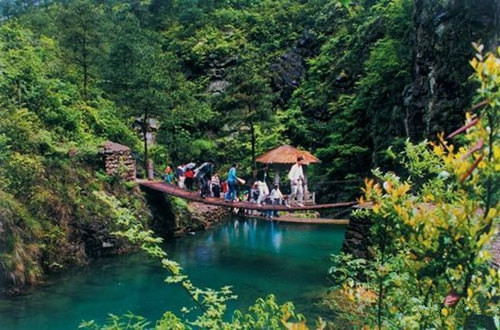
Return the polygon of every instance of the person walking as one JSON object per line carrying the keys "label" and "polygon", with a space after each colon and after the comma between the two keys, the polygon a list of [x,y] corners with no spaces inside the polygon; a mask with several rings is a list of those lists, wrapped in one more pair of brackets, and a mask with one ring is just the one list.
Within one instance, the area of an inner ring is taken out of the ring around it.
{"label": "person walking", "polygon": [[211,180],[212,173],[213,167],[213,163],[211,161],[203,163],[200,167],[198,167],[195,171],[195,177],[198,181],[198,183],[200,190],[200,195],[203,199],[204,198],[211,193],[210,192],[209,184]]}
{"label": "person walking", "polygon": [[[283,200],[283,196],[280,190],[278,185],[274,185],[274,187],[271,192],[270,195],[271,204],[274,205],[281,205]],[[276,210],[274,211],[273,211],[272,215],[277,217],[279,216],[279,212]]]}
{"label": "person walking", "polygon": [[220,198],[221,187],[220,180],[220,179],[217,173],[215,173],[212,178],[211,183],[211,190],[214,198]]}
{"label": "person walking", "polygon": [[292,167],[288,175],[290,181],[291,189],[291,193],[289,196],[289,202],[290,204],[296,197],[297,201],[297,205],[301,207],[304,206],[303,201],[303,186],[305,182],[302,165],[303,161],[303,157],[299,156],[296,163]]}
{"label": "person walking", "polygon": [[184,189],[185,185],[185,171],[184,164],[182,164],[178,166],[175,171],[175,175],[177,179],[178,187],[182,189]]}
{"label": "person walking", "polygon": [[269,189],[266,183],[263,181],[258,180],[257,182],[256,180],[256,184],[258,192],[257,204],[261,205],[262,204],[263,204],[266,198],[269,194]]}
{"label": "person walking", "polygon": [[226,200],[227,200],[227,197],[226,197],[228,193],[228,186],[227,179],[225,182],[224,180],[221,184],[222,193],[222,197]]}
{"label": "person walking", "polygon": [[164,170],[164,177],[165,181],[167,184],[171,184],[173,180],[172,173],[172,168],[167,164]]}
{"label": "person walking", "polygon": [[228,182],[228,192],[226,196],[226,200],[227,202],[231,202],[236,198],[237,192],[237,184],[239,179],[236,174],[237,168],[238,168],[238,164],[234,163],[228,173],[227,184]]}
{"label": "person walking", "polygon": [[187,169],[185,172],[185,185],[187,189],[187,190],[192,191],[193,189],[194,175],[194,171],[191,169]]}

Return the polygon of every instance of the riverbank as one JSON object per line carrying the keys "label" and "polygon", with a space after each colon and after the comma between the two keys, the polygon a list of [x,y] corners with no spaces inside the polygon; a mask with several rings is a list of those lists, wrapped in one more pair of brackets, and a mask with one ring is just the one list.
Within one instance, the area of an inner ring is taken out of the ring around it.
{"label": "riverbank", "polygon": [[[321,291],[326,290],[325,277],[328,271],[330,254],[339,253],[344,235],[344,227],[279,223],[240,218],[236,216],[206,230],[167,241],[162,245],[171,260],[178,261],[197,287],[217,289],[230,284],[238,299],[230,303],[227,318],[235,308],[245,311],[258,298],[273,292],[280,303],[293,300],[297,311],[306,315],[310,321],[314,322]],[[128,312],[143,316],[154,323],[168,310],[182,317],[179,311],[183,307],[192,307],[192,302],[178,285],[167,285],[164,280],[167,275],[156,262],[139,253],[100,259],[70,274],[60,276],[48,286],[41,287],[28,295],[0,301],[0,329],[26,330],[30,329],[51,330],[76,329],[82,320],[94,320],[101,325],[109,314],[122,315]]]}
{"label": "riverbank", "polygon": [[188,216],[190,220],[190,225],[186,226],[181,226],[177,228],[174,233],[174,236],[177,237],[184,235],[184,234],[196,231],[204,230],[215,224],[220,222],[228,216],[230,215],[230,209],[226,207],[214,206],[196,202],[188,202],[187,205],[187,210]]}
{"label": "riverbank", "polygon": [[144,195],[149,209],[152,215],[151,226],[156,235],[168,240],[173,237],[178,237],[188,233],[204,230],[214,224],[219,222],[230,214],[230,208],[205,204],[194,201],[190,202],[180,197],[170,196],[163,193],[147,187],[141,186]]}
{"label": "riverbank", "polygon": [[[22,222],[23,210],[17,211],[21,206],[7,198],[0,199],[0,209],[4,208],[11,211],[0,222],[0,245],[1,249],[4,239],[11,239],[15,256],[9,257],[8,253],[3,254],[9,260],[0,266],[0,294],[7,296],[21,295],[49,281],[56,274],[63,274],[72,269],[84,268],[102,258],[131,253],[137,249],[125,239],[112,234],[123,229],[120,221],[124,216],[133,219],[145,229],[153,229],[156,236],[161,236],[166,240],[191,232],[203,230],[225,218],[229,213],[229,209],[204,205],[200,203],[187,203],[180,199],[167,198],[142,192],[114,177],[101,179],[100,191],[90,191],[90,184],[82,179],[83,184],[80,192],[86,196],[73,204],[72,200],[58,201],[56,205],[44,204],[45,208],[53,210],[51,218],[39,214],[42,219],[31,219],[29,228]],[[29,235],[31,226],[36,229],[36,235]],[[46,231],[39,231],[40,222],[44,224]],[[30,251],[31,255],[26,254],[25,250]]]}
{"label": "riverbank", "polygon": [[94,260],[107,256],[127,253],[135,249],[126,239],[116,236],[114,233],[123,229],[123,219],[133,219],[134,224],[148,228],[151,217],[142,194],[116,177],[92,176],[91,168],[75,161],[63,162],[46,168],[57,180],[51,180],[48,173],[46,180],[39,184],[33,183],[38,195],[37,199],[26,199],[26,203],[22,204],[10,195],[0,192],[0,286],[0,294],[11,296],[22,294],[27,290],[44,283],[52,274],[63,273],[68,270],[86,266]]}

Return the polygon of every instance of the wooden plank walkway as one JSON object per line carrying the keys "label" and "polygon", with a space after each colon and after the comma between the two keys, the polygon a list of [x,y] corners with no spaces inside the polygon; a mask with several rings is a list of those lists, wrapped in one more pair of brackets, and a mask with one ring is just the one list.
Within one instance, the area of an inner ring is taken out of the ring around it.
{"label": "wooden plank walkway", "polygon": [[197,202],[225,207],[240,208],[250,210],[259,210],[263,211],[267,210],[288,211],[314,210],[347,207],[351,207],[358,203],[356,202],[346,202],[326,204],[322,204],[306,205],[302,207],[294,205],[288,207],[284,205],[259,205],[255,203],[246,202],[227,202],[222,199],[208,197],[204,199],[200,197],[199,193],[187,191],[161,181],[157,181],[137,180],[137,182],[140,186],[165,193],[174,196]]}
{"label": "wooden plank walkway", "polygon": [[350,224],[348,219],[338,219],[316,218],[301,218],[290,216],[285,216],[287,215],[276,217],[271,218],[258,215],[243,214],[244,217],[251,218],[263,219],[264,220],[291,223],[317,224],[325,224],[346,225]]}

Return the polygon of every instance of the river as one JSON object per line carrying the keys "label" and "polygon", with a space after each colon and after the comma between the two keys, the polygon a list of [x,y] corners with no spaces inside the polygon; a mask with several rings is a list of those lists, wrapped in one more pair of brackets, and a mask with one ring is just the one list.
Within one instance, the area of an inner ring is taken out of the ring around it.
{"label": "river", "polygon": [[[330,264],[328,255],[339,253],[344,236],[345,226],[290,224],[251,219],[238,219],[232,218],[206,231],[165,242],[164,247],[170,258],[180,263],[196,286],[217,288],[232,284],[234,293],[238,295],[238,300],[229,304],[230,309],[238,308],[245,309],[259,297],[274,293],[280,302],[293,301],[297,310],[310,317],[316,315],[318,295],[326,289],[326,275]],[[84,268],[75,269],[62,275],[51,277],[50,282],[26,295],[9,299],[0,299],[0,329],[77,329],[81,321],[93,319],[101,323],[106,319],[108,313],[123,314],[129,311],[154,321],[160,318],[164,311],[170,310],[180,315],[179,311],[182,306],[192,306],[185,293],[176,285],[163,283],[167,275],[157,262],[139,253],[138,254],[101,259]]]}

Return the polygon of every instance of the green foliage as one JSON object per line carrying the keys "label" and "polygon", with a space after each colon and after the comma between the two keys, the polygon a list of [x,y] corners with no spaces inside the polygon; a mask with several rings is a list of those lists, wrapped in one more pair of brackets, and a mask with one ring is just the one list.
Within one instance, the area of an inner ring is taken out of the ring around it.
{"label": "green foliage", "polygon": [[[295,91],[291,101],[290,116],[286,123],[293,141],[299,141],[307,148],[316,149],[319,158],[330,165],[318,167],[310,182],[314,186],[315,182],[359,179],[368,173],[371,167],[392,165],[391,161],[383,157],[387,147],[396,143],[405,133],[401,124],[404,115],[402,94],[410,81],[411,53],[407,51],[412,44],[408,34],[411,29],[412,6],[410,1],[377,1],[370,6],[357,4],[352,10],[336,6],[330,9],[328,18],[337,29],[323,43],[318,55],[309,59],[308,79]],[[353,198],[357,193],[356,183],[348,184],[341,185],[318,185],[316,189],[325,200],[337,199],[342,200]],[[309,134],[313,130],[318,133],[313,135]],[[346,9],[350,13],[346,17]]]}
{"label": "green foliage", "polygon": [[40,237],[41,231],[40,225],[31,217],[26,209],[11,195],[0,190],[0,218],[2,219],[0,227],[0,262],[1,282],[11,283],[17,286],[21,286],[38,281],[42,274],[40,265],[38,261],[40,251],[37,241]]}
{"label": "green foliage", "polygon": [[251,166],[253,170],[257,167],[255,162],[257,137],[256,133],[257,125],[260,130],[268,131],[270,127],[264,123],[269,121],[272,115],[272,97],[270,86],[269,78],[263,74],[264,68],[259,63],[260,59],[247,56],[240,60],[236,67],[229,75],[230,87],[222,102],[223,111],[228,114],[225,123],[242,143],[240,138],[245,137],[242,142],[249,142],[250,146],[249,151],[251,158]]}
{"label": "green foliage", "polygon": [[331,260],[333,264],[328,271],[329,279],[334,286],[338,286],[348,282],[353,283],[356,278],[362,273],[366,266],[366,259],[356,259],[350,254],[344,254],[342,253],[337,255],[331,255]]}
{"label": "green foliage", "polygon": [[[142,199],[117,177],[108,178],[98,170],[97,149],[105,139],[129,145],[137,157],[150,157],[158,164],[214,160],[220,170],[235,162],[241,163],[241,175],[249,174],[257,155],[285,142],[313,151],[323,162],[311,168],[310,188],[319,193],[320,201],[349,200],[359,194],[358,181],[376,166],[383,169],[375,174],[381,179],[406,188],[399,175],[383,174],[388,168],[407,176],[411,188],[395,200],[406,203],[418,201],[456,205],[463,202],[465,211],[493,207],[498,203],[496,167],[478,168],[483,172],[472,186],[456,183],[456,175],[465,176],[473,163],[446,163],[424,144],[405,144],[407,138],[435,140],[432,133],[453,130],[462,120],[464,107],[471,103],[473,86],[465,80],[473,72],[467,64],[470,40],[480,39],[489,44],[497,43],[497,2],[438,1],[414,2],[407,0],[347,1],[330,0],[128,1],[5,1],[1,3],[0,58],[0,190],[6,196],[0,210],[9,216],[7,233],[14,238],[3,246],[1,261],[5,280],[11,285],[36,281],[43,272],[86,262],[85,245],[77,239],[100,223],[108,233],[126,225],[136,229],[119,239],[119,245],[139,235],[153,254],[164,255],[149,244],[156,243],[147,231],[147,216]],[[456,214],[450,222],[459,238],[445,235],[428,246],[420,232],[436,226],[401,224],[394,212],[377,222],[376,232],[394,239],[394,250],[374,250],[375,260],[362,275],[377,285],[343,289],[346,297],[368,296],[359,306],[338,303],[370,322],[379,322],[374,317],[374,294],[385,288],[389,296],[379,309],[388,327],[413,326],[424,320],[429,327],[442,325],[436,297],[447,285],[425,282],[427,272],[439,272],[443,265],[430,258],[420,272],[408,272],[414,253],[455,253],[459,259],[477,247],[469,237],[486,242],[490,233],[476,215],[466,219]],[[228,290],[198,292],[187,283],[188,292],[207,299],[206,312],[199,318],[189,319],[168,313],[155,325],[160,328],[177,327],[287,327],[283,322],[291,308],[277,309],[272,296],[256,303],[255,314],[235,315],[231,324],[221,320],[226,300],[232,296]],[[131,127],[138,117],[158,119],[157,145],[149,151]],[[467,279],[484,295],[487,290],[476,284],[477,258],[461,266],[448,264],[455,270],[448,277]],[[492,75],[482,75],[481,99],[496,100],[497,88]],[[130,315],[111,319],[110,328],[134,323],[137,328],[150,326],[143,319]],[[441,219],[453,211],[444,206],[431,217],[440,227],[436,232],[447,232]],[[469,194],[486,197],[480,207],[458,197]],[[486,308],[481,299],[469,299],[467,313]],[[481,72],[493,65],[480,55],[472,68]],[[427,298],[405,299],[414,294],[413,289],[432,288]],[[175,282],[188,283],[175,264],[169,264]],[[490,134],[498,124],[491,114],[498,101],[491,101],[489,116]],[[352,273],[332,268],[333,276],[355,280]],[[479,228],[473,233],[462,233],[461,220]],[[362,265],[358,261],[342,259],[355,271]],[[415,235],[405,244],[398,235],[411,232]],[[396,161],[404,148],[403,167]],[[490,145],[485,159],[496,154]],[[458,239],[460,248],[446,247]],[[414,113],[416,103],[426,113]],[[384,205],[398,203],[383,197]],[[482,130],[475,138],[487,139]],[[413,126],[424,128],[412,135]],[[391,262],[381,255],[394,255]],[[409,285],[401,289],[400,281]],[[405,304],[397,308],[396,300]],[[468,145],[469,139],[457,144]]]}
{"label": "green foliage", "polygon": [[89,85],[95,75],[94,70],[99,57],[104,55],[103,40],[102,10],[92,2],[88,0],[77,0],[71,2],[60,10],[57,21],[59,29],[66,31],[61,36],[61,44],[65,49],[66,58],[76,69],[80,77],[79,81],[82,87],[83,98],[87,98],[89,91]]}
{"label": "green foliage", "polygon": [[[98,97],[84,101],[80,96],[77,87],[61,68],[64,63],[60,57],[61,48],[56,40],[40,33],[35,34],[17,22],[3,22],[0,28],[0,60],[2,64],[0,78],[0,106],[2,114],[0,125],[0,172],[1,176],[0,189],[4,195],[0,209],[5,237],[2,241],[1,266],[1,280],[6,291],[14,293],[20,288],[39,281],[45,272],[55,271],[68,266],[85,264],[94,253],[81,238],[86,231],[96,230],[96,223],[101,223],[108,232],[113,228],[113,219],[100,202],[91,196],[93,191],[114,190],[117,196],[131,196],[132,200],[138,198],[122,188],[120,181],[110,188],[106,180],[92,176],[97,162],[99,146],[105,138],[135,147],[139,143],[137,138],[117,115],[116,106],[108,100]],[[140,206],[134,208],[135,202],[130,207],[137,216],[144,219],[144,213]],[[125,249],[127,244],[117,242]]]}
{"label": "green foliage", "polygon": [[[109,320],[107,325],[102,327],[98,326],[94,321],[82,322],[79,326],[79,328],[90,329],[116,330],[123,329],[131,329],[138,330],[149,329],[151,325],[144,317],[138,316],[133,314],[129,312],[122,317],[113,314],[109,314],[108,320]],[[168,329],[176,329],[174,327]]]}
{"label": "green foliage", "polygon": [[[50,130],[73,141],[81,137],[82,122],[91,125],[98,123],[95,131],[105,130],[106,137],[133,145],[140,156],[148,154],[127,133],[123,123],[131,123],[138,117],[152,117],[159,120],[158,142],[165,147],[166,157],[175,164],[193,160],[201,162],[211,158],[223,166],[236,161],[242,164],[242,172],[250,173],[256,155],[280,144],[292,143],[319,155],[323,162],[316,167],[310,181],[324,200],[353,198],[358,188],[349,184],[336,185],[327,182],[358,179],[368,174],[371,167],[392,168],[399,165],[384,152],[391,144],[396,153],[401,151],[406,137],[411,137],[409,123],[416,120],[409,104],[422,101],[433,113],[424,118],[428,134],[456,126],[461,120],[462,112],[453,110],[470,102],[472,86],[464,82],[471,72],[465,65],[471,38],[491,39],[494,1],[489,0],[476,7],[468,3],[424,3],[419,9],[409,0],[347,1],[329,0],[299,1],[294,0],[168,1],[105,1],[79,0],[35,6],[29,2],[7,2],[2,6],[5,17],[21,15],[22,19],[7,21],[2,30],[8,37],[4,39],[10,58],[1,58],[7,64],[0,85],[4,102],[33,110]],[[415,70],[421,67],[431,68],[424,84],[434,86],[421,95],[413,91]],[[74,111],[74,106],[82,97],[93,110]],[[418,30],[424,36],[431,36],[424,46],[414,34]],[[212,85],[224,86],[225,92],[213,92]],[[457,30],[468,37],[459,39]],[[422,17],[414,17],[417,8]],[[249,111],[244,103],[253,104]],[[281,80],[286,81],[287,87],[280,85]]]}
{"label": "green foliage", "polygon": [[201,67],[208,64],[209,60],[224,60],[236,53],[247,43],[241,32],[237,29],[229,25],[224,26],[223,29],[217,28],[206,24],[202,29],[198,30],[191,40],[188,39],[187,42],[192,44],[191,50],[192,54],[192,58],[196,60],[195,64]]}
{"label": "green foliage", "polygon": [[[353,320],[351,305],[343,305],[335,299],[329,304],[339,311],[343,318],[354,324],[382,328],[451,328],[464,326],[471,315],[498,317],[498,288],[500,276],[491,263],[491,253],[487,246],[497,234],[500,206],[498,202],[499,159],[498,114],[500,96],[498,92],[500,65],[497,55],[491,54],[483,56],[480,52],[471,63],[476,73],[475,78],[480,84],[478,91],[479,100],[484,101],[477,122],[472,121],[471,114],[467,115],[468,129],[464,129],[463,147],[456,148],[441,136],[438,143],[407,144],[404,161],[413,180],[403,180],[392,172],[384,173],[378,169],[373,171],[378,183],[373,180],[366,180],[360,203],[365,208],[356,213],[372,220],[372,260],[361,270],[359,266],[363,261],[347,256],[336,257],[331,272],[340,279],[334,285],[345,296],[360,307],[363,320]],[[479,53],[483,47],[477,46]]]}

